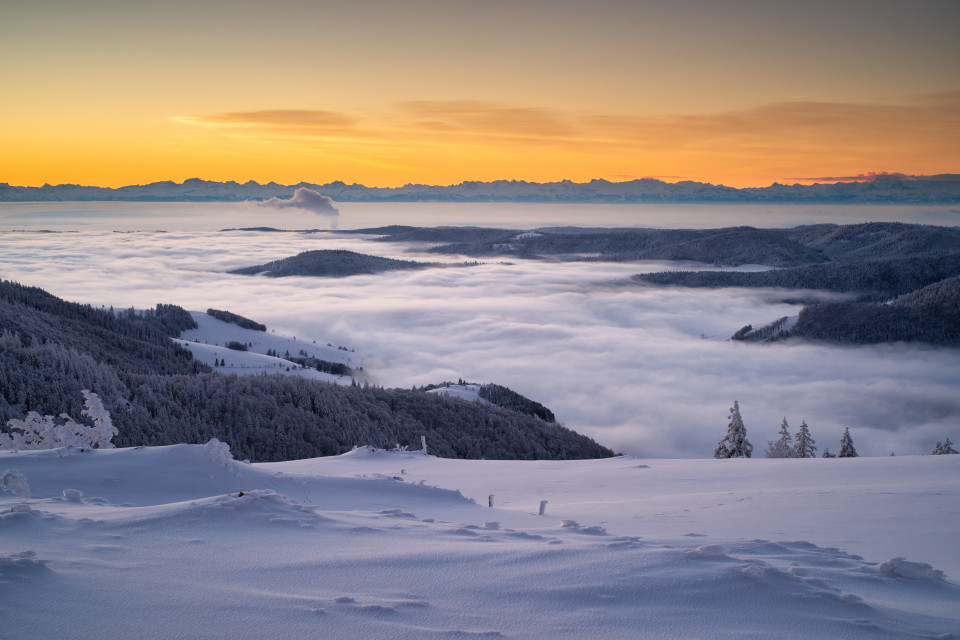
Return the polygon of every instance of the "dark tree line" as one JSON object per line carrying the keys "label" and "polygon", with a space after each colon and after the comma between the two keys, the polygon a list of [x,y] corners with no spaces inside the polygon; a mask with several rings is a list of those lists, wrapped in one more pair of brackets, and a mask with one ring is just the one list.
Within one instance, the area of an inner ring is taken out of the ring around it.
{"label": "dark tree line", "polygon": [[787,289],[812,289],[854,294],[859,301],[881,301],[905,294],[960,274],[960,249],[956,253],[938,256],[836,262],[757,272],[707,271],[663,272],[636,275],[634,279],[639,282],[700,288],[741,287],[775,287]]}
{"label": "dark tree line", "polygon": [[790,336],[841,343],[866,344],[901,341],[960,346],[960,275],[939,282],[895,299],[887,304],[846,302],[810,306],[802,309],[796,324],[790,331]]}
{"label": "dark tree line", "polygon": [[207,309],[206,313],[211,316],[224,322],[235,324],[243,328],[258,331],[265,332],[267,329],[266,325],[259,323],[235,313],[229,311],[213,309]]}
{"label": "dark tree line", "polygon": [[479,394],[480,397],[495,405],[509,409],[516,412],[534,416],[549,423],[556,423],[554,413],[543,405],[524,396],[504,386],[491,383],[480,386]]}

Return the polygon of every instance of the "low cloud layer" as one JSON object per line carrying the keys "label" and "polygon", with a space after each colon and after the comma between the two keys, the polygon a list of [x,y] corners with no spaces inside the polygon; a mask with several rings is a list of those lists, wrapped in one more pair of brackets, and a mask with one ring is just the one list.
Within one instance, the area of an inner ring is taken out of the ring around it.
{"label": "low cloud layer", "polygon": [[[106,231],[54,234],[4,233],[0,277],[44,288],[66,299],[95,304],[146,307],[163,301],[193,309],[224,308],[263,322],[275,331],[355,349],[373,383],[404,387],[460,378],[504,384],[550,407],[564,424],[624,453],[656,457],[708,457],[726,429],[728,408],[738,400],[750,438],[759,455],[785,416],[794,432],[805,419],[818,446],[836,452],[844,427],[849,427],[861,455],[927,454],[939,439],[959,440],[960,400],[956,398],[960,353],[919,346],[834,347],[787,343],[767,346],[727,342],[722,339],[747,323],[757,324],[799,311],[769,291],[730,289],[711,291],[617,285],[635,272],[666,269],[664,263],[614,264],[495,261],[477,267],[437,269],[335,279],[288,278],[279,280],[226,275],[228,269],[266,262],[310,249],[341,248],[388,257],[438,259],[400,245],[335,234],[217,233],[179,230],[170,224],[168,233],[119,234]],[[231,227],[224,212],[212,228]],[[270,224],[267,212],[255,223]]]}
{"label": "low cloud layer", "polygon": [[314,190],[304,187],[296,189],[292,197],[288,199],[274,197],[260,202],[255,202],[256,206],[277,209],[298,209],[326,216],[338,216],[339,212],[332,199]]}

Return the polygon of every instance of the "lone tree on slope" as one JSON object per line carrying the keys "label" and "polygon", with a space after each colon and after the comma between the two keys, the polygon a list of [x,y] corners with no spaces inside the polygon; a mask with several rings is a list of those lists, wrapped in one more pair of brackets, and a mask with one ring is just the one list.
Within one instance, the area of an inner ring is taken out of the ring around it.
{"label": "lone tree on slope", "polygon": [[811,458],[816,457],[816,452],[817,448],[814,446],[815,442],[810,433],[805,421],[801,422],[800,429],[795,435],[796,441],[794,447],[795,457],[800,458]]}
{"label": "lone tree on slope", "polygon": [[768,446],[765,452],[765,457],[770,458],[790,458],[794,457],[794,452],[791,443],[792,437],[789,432],[789,427],[786,418],[784,417],[780,426],[779,437],[778,441],[768,441]]}
{"label": "lone tree on slope", "polygon": [[751,444],[746,438],[746,431],[739,410],[738,402],[735,401],[729,417],[728,431],[726,435],[718,444],[714,451],[714,457],[717,458],[751,457],[753,448]]}
{"label": "lone tree on slope", "polygon": [[856,451],[849,433],[849,428],[845,428],[840,444],[840,450],[838,457],[842,458],[853,457],[859,457]]}

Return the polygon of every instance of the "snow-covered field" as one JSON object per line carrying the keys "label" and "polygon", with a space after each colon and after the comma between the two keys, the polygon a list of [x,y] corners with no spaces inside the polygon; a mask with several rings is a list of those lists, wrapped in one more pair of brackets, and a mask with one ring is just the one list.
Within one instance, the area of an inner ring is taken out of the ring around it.
{"label": "snow-covered field", "polygon": [[339,457],[252,465],[233,461],[222,444],[113,450],[0,452],[4,491],[0,491],[0,638],[639,638],[960,638],[960,549],[955,540],[960,514],[960,455],[794,460],[658,460],[627,457],[577,462],[448,461],[418,454],[359,449]]}
{"label": "snow-covered field", "polygon": [[[262,373],[280,373],[341,384],[351,384],[352,378],[348,376],[335,375],[300,366],[281,357],[267,355],[268,350],[280,355],[307,356],[330,362],[345,364],[352,367],[359,366],[355,353],[346,349],[278,335],[272,331],[263,332],[244,328],[235,324],[224,322],[205,313],[193,311],[191,314],[199,328],[182,332],[181,339],[174,341],[191,351],[195,359],[213,367],[216,371],[241,375],[254,375]],[[248,351],[231,350],[226,345],[232,341],[248,345]]]}

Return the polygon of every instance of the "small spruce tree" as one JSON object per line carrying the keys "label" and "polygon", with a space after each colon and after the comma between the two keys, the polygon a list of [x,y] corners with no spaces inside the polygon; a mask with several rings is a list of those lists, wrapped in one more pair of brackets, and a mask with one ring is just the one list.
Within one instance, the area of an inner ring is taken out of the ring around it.
{"label": "small spruce tree", "polygon": [[829,452],[829,448],[825,448],[821,457],[824,458],[836,458],[837,456]]}
{"label": "small spruce tree", "polygon": [[839,456],[840,458],[859,457],[853,444],[852,439],[849,433],[849,428],[845,428],[844,432],[841,439]]}
{"label": "small spruce tree", "polygon": [[741,417],[737,400],[730,410],[728,429],[726,436],[720,441],[714,451],[714,457],[717,458],[751,457],[753,448],[751,444],[746,438],[746,430]]}
{"label": "small spruce tree", "polygon": [[815,442],[810,433],[805,421],[802,421],[800,429],[795,435],[796,441],[794,447],[795,457],[800,458],[811,458],[816,457],[816,452],[817,448],[814,446]]}
{"label": "small spruce tree", "polygon": [[935,455],[939,455],[958,454],[957,450],[953,449],[952,444],[948,437],[943,443],[937,442],[936,446],[932,454]]}
{"label": "small spruce tree", "polygon": [[789,427],[786,418],[784,417],[780,426],[779,437],[778,441],[768,441],[768,446],[765,452],[766,458],[789,458],[794,457],[794,452],[791,443],[792,437],[789,432]]}

